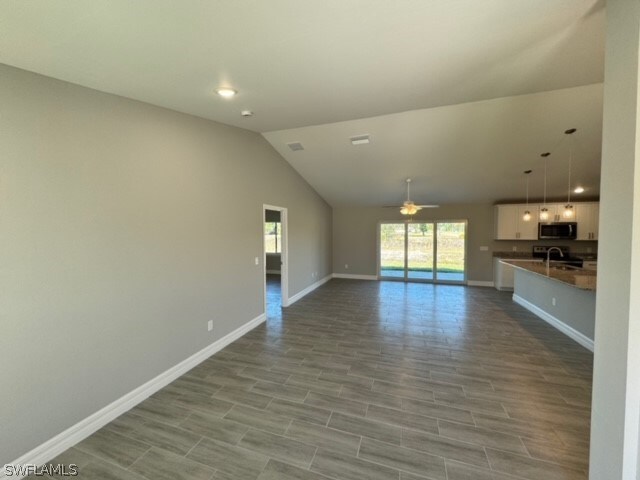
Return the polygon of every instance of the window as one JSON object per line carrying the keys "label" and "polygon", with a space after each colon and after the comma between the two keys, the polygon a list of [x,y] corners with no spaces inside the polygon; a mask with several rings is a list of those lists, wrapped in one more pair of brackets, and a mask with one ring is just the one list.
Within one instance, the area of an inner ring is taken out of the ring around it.
{"label": "window", "polygon": [[446,283],[463,283],[466,278],[466,231],[467,225],[466,221],[441,221],[418,223],[381,223],[379,231],[379,276],[388,279],[413,280]]}
{"label": "window", "polygon": [[265,222],[265,229],[264,233],[265,237],[265,253],[281,253],[281,222]]}

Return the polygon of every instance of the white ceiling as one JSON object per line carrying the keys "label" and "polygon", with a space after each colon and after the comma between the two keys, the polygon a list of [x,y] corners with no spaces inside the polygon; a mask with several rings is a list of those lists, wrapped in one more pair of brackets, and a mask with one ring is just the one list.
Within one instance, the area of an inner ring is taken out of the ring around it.
{"label": "white ceiling", "polygon": [[[525,170],[532,169],[529,180],[532,197],[543,197],[544,161],[539,154],[549,151],[553,154],[548,157],[548,195],[553,198],[566,198],[570,147],[573,142],[572,184],[586,187],[583,196],[597,196],[599,192],[600,162],[602,127],[602,83],[589,86],[427,109],[343,122],[264,133],[267,139],[332,206],[366,206],[399,204],[405,195],[405,178],[412,177],[412,199],[419,203],[488,203],[500,200],[525,199]],[[371,135],[371,144],[352,146],[349,137],[366,133]],[[301,142],[305,150],[292,152],[286,144],[291,142]],[[569,128],[578,128],[573,138],[567,137],[563,132]]]}
{"label": "white ceiling", "polygon": [[[570,125],[580,128],[584,164],[596,168],[588,179],[592,193],[598,194],[601,88],[570,89],[602,82],[604,50],[604,2],[600,0],[214,0],[64,0],[0,1],[0,62],[78,84],[264,133],[277,150],[333,205],[371,205],[400,200],[404,175],[416,177],[416,200],[435,202],[489,201],[517,195],[513,185],[522,159],[549,147]],[[371,132],[375,141],[358,151],[340,148],[347,136]],[[240,94],[228,101],[212,93],[218,85],[233,86]],[[282,148],[285,141],[303,141],[306,150],[294,156]],[[553,116],[542,114],[537,98],[554,111]],[[242,108],[254,111],[252,119],[239,116]],[[564,89],[538,97],[516,96]]]}

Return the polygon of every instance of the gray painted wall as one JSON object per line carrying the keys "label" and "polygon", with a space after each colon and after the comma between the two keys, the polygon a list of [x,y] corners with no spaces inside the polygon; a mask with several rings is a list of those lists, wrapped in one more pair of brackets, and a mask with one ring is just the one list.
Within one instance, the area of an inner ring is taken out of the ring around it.
{"label": "gray painted wall", "polygon": [[[567,325],[592,340],[594,339],[595,317],[595,308],[596,292],[580,289],[555,280],[549,279],[541,275],[516,268],[514,272],[514,293]],[[557,299],[555,306],[552,302],[552,298]]]}
{"label": "gray painted wall", "polygon": [[600,229],[601,252],[598,268],[590,462],[589,479],[594,480],[637,480],[640,476],[639,462],[640,436],[640,189],[640,128],[639,115],[640,75],[639,71],[640,3],[636,0],[608,0],[607,5],[607,29],[605,63]]}
{"label": "gray painted wall", "polygon": [[[468,220],[468,239],[467,256],[468,280],[479,281],[493,281],[493,251],[511,251],[513,246],[519,251],[531,252],[532,245],[568,245],[574,252],[590,250],[597,253],[597,242],[572,241],[568,242],[546,241],[494,241],[494,205],[449,205],[434,209],[424,209],[414,216],[414,221],[447,220]],[[377,226],[380,221],[402,221],[407,220],[395,208],[333,208],[333,272],[364,275],[376,275],[377,255]],[[480,251],[481,246],[489,246],[489,251]],[[349,269],[345,269],[345,264],[349,264]]]}
{"label": "gray painted wall", "polygon": [[[0,65],[0,324],[0,386],[0,465],[7,463],[263,313],[263,265],[255,266],[254,257],[262,259],[263,207],[265,203],[289,208],[290,296],[316,281],[310,275],[317,270],[321,278],[331,273],[332,210],[259,134],[103,93]],[[207,320],[214,319],[214,332],[206,332]]]}

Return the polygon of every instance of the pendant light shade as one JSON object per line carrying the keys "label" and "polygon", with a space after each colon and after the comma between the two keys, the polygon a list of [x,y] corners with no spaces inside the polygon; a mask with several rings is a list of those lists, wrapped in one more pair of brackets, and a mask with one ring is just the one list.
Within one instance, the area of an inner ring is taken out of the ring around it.
{"label": "pendant light shade", "polygon": [[549,211],[546,205],[547,181],[547,160],[550,155],[550,152],[546,152],[541,154],[544,159],[544,185],[543,200],[543,204],[539,214],[539,219],[544,222],[548,221],[549,217]]}
{"label": "pendant light shade", "polygon": [[[571,203],[571,174],[573,154],[574,144],[573,139],[570,146],[569,160],[568,173],[568,199],[562,214],[563,218],[568,220],[574,218],[575,214],[573,206]],[[574,127],[563,132],[567,135],[571,135],[577,131]]]}
{"label": "pendant light shade", "polygon": [[573,206],[574,205],[569,204],[565,205],[563,213],[563,218],[568,219],[570,219],[574,217],[574,213]]}
{"label": "pendant light shade", "polygon": [[523,215],[523,219],[526,223],[527,222],[531,220],[531,214],[529,208],[528,201],[529,203],[529,176],[532,171],[533,170],[526,170],[524,172],[526,180],[526,207],[525,211]]}

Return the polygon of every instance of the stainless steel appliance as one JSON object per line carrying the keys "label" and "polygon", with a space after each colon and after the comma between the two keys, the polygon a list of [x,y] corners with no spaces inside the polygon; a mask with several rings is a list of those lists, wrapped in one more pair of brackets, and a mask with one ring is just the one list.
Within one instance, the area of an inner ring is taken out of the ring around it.
{"label": "stainless steel appliance", "polygon": [[552,222],[548,223],[538,223],[538,239],[561,239],[572,240],[577,238],[577,222]]}
{"label": "stainless steel appliance", "polygon": [[[548,250],[554,248],[549,255],[550,260],[554,261],[554,262],[582,268],[583,266],[583,259],[578,257],[571,256],[569,247],[563,246],[532,246],[532,257],[546,259]],[[558,249],[563,253],[561,255],[556,249]]]}

